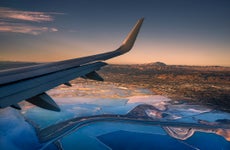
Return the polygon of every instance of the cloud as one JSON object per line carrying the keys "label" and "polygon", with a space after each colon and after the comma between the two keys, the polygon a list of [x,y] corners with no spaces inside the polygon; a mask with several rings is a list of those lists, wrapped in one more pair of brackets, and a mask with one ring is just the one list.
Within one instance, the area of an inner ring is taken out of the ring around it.
{"label": "cloud", "polygon": [[10,8],[0,7],[0,17],[1,19],[16,20],[20,20],[36,22],[51,21],[55,20],[54,19],[50,14],[51,14],[53,13],[37,12],[27,11],[15,10]]}
{"label": "cloud", "polygon": [[59,30],[55,28],[50,28],[50,31],[55,32],[57,32]]}
{"label": "cloud", "polygon": [[[2,7],[0,7],[0,32],[5,32],[20,33],[27,34],[38,35],[44,32],[57,32],[58,30],[57,28],[51,27],[52,28],[41,26],[42,21],[43,22],[49,22],[54,21],[54,17],[51,15],[59,15],[63,13],[46,12],[42,12],[34,11],[36,12],[30,11],[23,11],[10,8]],[[33,25],[31,24],[32,22],[33,24]]]}
{"label": "cloud", "polygon": [[57,32],[58,30],[59,29],[53,28],[43,27],[33,26],[24,24],[16,23],[12,23],[0,22],[0,32],[6,32],[19,33],[35,35],[38,35],[44,32]]}

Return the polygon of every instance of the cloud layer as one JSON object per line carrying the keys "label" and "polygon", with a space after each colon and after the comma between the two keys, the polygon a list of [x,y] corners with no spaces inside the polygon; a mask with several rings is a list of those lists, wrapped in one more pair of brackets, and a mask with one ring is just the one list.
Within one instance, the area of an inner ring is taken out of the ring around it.
{"label": "cloud layer", "polygon": [[8,19],[13,19],[29,21],[37,22],[48,21],[53,21],[53,17],[47,13],[41,12],[24,11],[16,10],[8,8],[0,7],[0,18],[5,19],[3,18]]}
{"label": "cloud layer", "polygon": [[[59,29],[42,26],[41,25],[42,22],[49,22],[54,21],[54,17],[50,15],[59,14],[57,13],[52,13],[40,12],[24,11],[12,9],[10,8],[0,7],[0,32],[7,32],[20,33],[36,35],[40,34],[44,32],[57,32],[58,30]],[[35,23],[39,24],[35,26],[34,23]],[[33,23],[33,25],[30,24]]]}
{"label": "cloud layer", "polygon": [[27,34],[38,35],[44,32],[55,32],[59,30],[55,28],[41,27],[26,25],[27,24],[12,23],[0,22],[0,30],[1,32],[5,32],[22,33]]}

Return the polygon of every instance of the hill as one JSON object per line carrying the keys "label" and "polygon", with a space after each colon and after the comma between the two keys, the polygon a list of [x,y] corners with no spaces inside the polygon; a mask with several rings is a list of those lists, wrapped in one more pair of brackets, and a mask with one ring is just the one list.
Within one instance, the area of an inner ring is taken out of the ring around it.
{"label": "hill", "polygon": [[165,63],[161,62],[152,62],[154,63],[149,63],[145,65],[159,66],[167,66]]}

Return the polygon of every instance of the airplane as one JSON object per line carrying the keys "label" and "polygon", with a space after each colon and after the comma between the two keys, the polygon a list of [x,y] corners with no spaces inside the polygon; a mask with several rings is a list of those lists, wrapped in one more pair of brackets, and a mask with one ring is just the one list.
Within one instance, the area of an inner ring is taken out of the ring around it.
{"label": "airplane", "polygon": [[17,109],[22,109],[18,103],[25,100],[30,103],[39,107],[53,111],[61,112],[61,109],[49,95],[44,92],[62,84],[69,86],[71,86],[69,81],[79,77],[100,81],[103,81],[103,79],[96,71],[102,69],[100,68],[108,64],[103,61],[124,54],[131,50],[134,44],[142,24],[145,18],[140,18],[137,22],[128,35],[124,40],[119,48],[113,51],[108,52],[89,56],[61,61],[48,63],[44,63],[30,66],[11,69],[1,70],[0,73],[0,108],[11,107]]}

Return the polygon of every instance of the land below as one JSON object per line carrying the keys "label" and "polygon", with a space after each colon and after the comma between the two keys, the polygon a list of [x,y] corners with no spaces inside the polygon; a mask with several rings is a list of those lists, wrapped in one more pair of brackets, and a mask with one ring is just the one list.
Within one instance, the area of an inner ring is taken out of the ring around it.
{"label": "land below", "polygon": [[[194,66],[172,65],[167,65],[163,63],[158,62],[156,63],[145,64],[139,65],[109,65],[101,69],[99,73],[105,80],[105,82],[120,84],[126,86],[133,86],[150,89],[152,91],[157,94],[166,96],[174,100],[179,101],[186,101],[190,103],[203,104],[208,105],[217,109],[224,110],[230,112],[230,67],[212,66]],[[32,65],[36,63],[14,62],[0,62],[0,69],[6,69],[25,66]],[[72,82],[84,82],[82,81],[76,80]]]}
{"label": "land below", "polygon": [[230,111],[230,67],[212,66],[192,66],[170,65],[166,65],[162,63],[150,63],[152,64],[134,65],[110,65],[103,68],[100,73],[106,81],[116,83],[126,84],[138,86],[145,88],[151,89],[154,93],[166,96],[174,100],[185,100],[191,103],[200,103],[214,107],[221,110]]}

